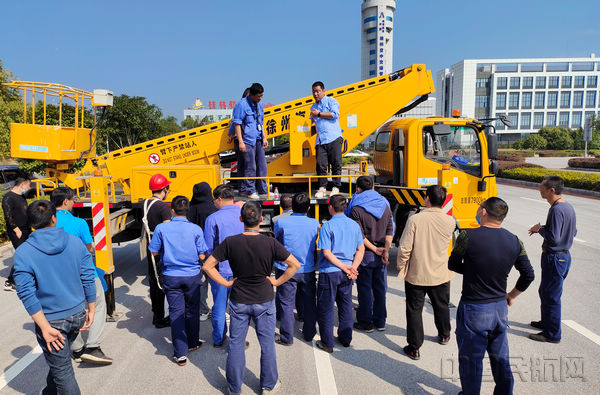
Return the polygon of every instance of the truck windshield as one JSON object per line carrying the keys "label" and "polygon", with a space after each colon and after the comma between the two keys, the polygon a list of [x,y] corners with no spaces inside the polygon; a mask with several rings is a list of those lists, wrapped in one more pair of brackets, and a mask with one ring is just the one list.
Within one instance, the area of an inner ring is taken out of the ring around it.
{"label": "truck windshield", "polygon": [[423,147],[425,157],[440,163],[450,163],[452,167],[476,176],[481,176],[481,152],[479,140],[477,134],[473,128],[465,126],[451,126],[452,132],[447,135],[433,135],[431,128],[425,127],[423,130]]}

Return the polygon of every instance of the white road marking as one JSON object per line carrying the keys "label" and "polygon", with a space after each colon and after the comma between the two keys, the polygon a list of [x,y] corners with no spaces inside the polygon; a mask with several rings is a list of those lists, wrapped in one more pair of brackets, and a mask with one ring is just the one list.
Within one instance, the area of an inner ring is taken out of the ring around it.
{"label": "white road marking", "polygon": [[582,243],[587,243],[585,240],[579,239],[575,237],[574,236],[574,241],[576,241]]}
{"label": "white road marking", "polygon": [[600,345],[600,336],[596,334],[572,320],[562,320],[562,322],[590,340],[594,342],[598,345]]}
{"label": "white road marking", "polygon": [[39,345],[36,345],[35,348],[19,360],[11,367],[3,373],[0,377],[0,390],[2,389],[32,363],[41,355],[42,355],[42,351]]}
{"label": "white road marking", "polygon": [[313,341],[313,348],[318,380],[321,395],[338,395],[337,388],[329,354],[317,347],[315,341]]}
{"label": "white road marking", "polygon": [[535,202],[538,203],[547,204],[547,202],[543,200],[530,198],[524,197],[519,197],[522,199]]}

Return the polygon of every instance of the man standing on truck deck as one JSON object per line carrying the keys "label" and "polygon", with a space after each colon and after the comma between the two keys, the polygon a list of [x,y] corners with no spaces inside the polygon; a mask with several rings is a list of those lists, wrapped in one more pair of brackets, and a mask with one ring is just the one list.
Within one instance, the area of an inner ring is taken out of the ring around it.
{"label": "man standing on truck deck", "polygon": [[164,289],[169,305],[169,315],[171,322],[171,333],[174,350],[173,361],[180,366],[186,365],[188,353],[199,349],[204,341],[199,340],[200,321],[201,271],[201,263],[205,258],[206,246],[202,229],[197,225],[189,221],[186,217],[189,210],[189,200],[183,196],[176,196],[171,203],[172,218],[170,222],[157,225],[149,247],[152,254],[156,256],[161,255],[163,281]]}
{"label": "man standing on truck deck", "polygon": [[[518,295],[525,291],[534,279],[534,272],[522,243],[517,236],[500,227],[508,211],[508,205],[501,199],[494,196],[482,202],[475,216],[481,227],[462,231],[457,239],[448,262],[448,268],[463,275],[462,293],[456,316],[456,333],[459,356],[459,373],[463,394],[480,394],[483,366],[483,359],[487,350],[490,359],[495,386],[494,394],[512,394],[514,383],[509,357],[509,349],[506,331],[508,326],[508,306],[512,305]],[[521,273],[514,288],[507,294],[507,278],[513,266]]]}
{"label": "man standing on truck deck", "polygon": [[[27,221],[27,203],[25,195],[30,189],[30,179],[20,177],[15,180],[13,188],[4,195],[2,199],[2,206],[5,220],[7,235],[15,250],[26,241],[31,231]],[[4,284],[5,291],[14,291],[16,288],[13,276],[14,274],[14,266],[13,266],[7,279]]]}
{"label": "man standing on truck deck", "polygon": [[444,345],[449,342],[451,329],[449,305],[450,291],[450,282],[455,275],[448,269],[448,253],[450,240],[456,227],[456,222],[452,217],[444,213],[441,208],[446,198],[447,189],[440,185],[432,185],[427,187],[425,199],[425,209],[419,213],[409,217],[400,240],[397,255],[397,265],[399,276],[404,279],[406,298],[407,338],[408,344],[403,350],[411,359],[416,360],[420,359],[420,349],[424,340],[422,312],[426,295],[429,296],[433,309],[439,344]]}
{"label": "man standing on truck deck", "polygon": [[[240,206],[234,203],[234,191],[231,186],[224,184],[216,187],[213,192],[214,202],[218,210],[206,218],[204,233],[208,256],[228,237],[242,233],[244,230],[244,225],[240,220]],[[213,297],[212,317],[213,335],[213,346],[216,348],[221,348],[226,340],[227,327],[226,320],[226,311],[230,292],[230,288],[226,287],[211,279],[211,290]],[[224,260],[218,264],[218,268],[219,274],[229,282],[233,277],[232,271],[228,261]]]}
{"label": "man standing on truck deck", "polygon": [[[104,273],[105,272],[95,266],[96,306],[96,310],[93,321],[89,328],[88,332],[87,341],[83,340],[82,334],[79,334],[73,342],[71,347],[73,359],[77,362],[85,362],[102,365],[112,364],[113,360],[105,355],[100,347],[101,336],[105,326],[106,320],[106,309],[105,290],[102,282]],[[88,224],[84,219],[73,216],[72,212],[75,201],[75,195],[73,189],[66,187],[60,187],[53,190],[50,197],[51,202],[56,206],[57,227],[61,227],[68,233],[79,238],[93,257],[94,251],[93,241]]]}
{"label": "man standing on truck deck", "polygon": [[[235,128],[235,124],[232,119],[230,123],[228,134],[228,138],[227,142],[229,143],[234,142],[234,151],[235,151],[238,169],[236,173],[238,178],[243,176],[242,170],[245,168],[244,163],[244,158],[243,154],[239,148],[239,142],[237,139]],[[241,100],[245,99],[249,94],[251,88],[246,88],[243,93]]]}
{"label": "man standing on truck deck", "polygon": [[[263,129],[264,119],[264,112],[263,105],[261,101],[264,94],[264,89],[262,85],[258,83],[253,83],[250,87],[249,95],[244,99],[240,100],[234,107],[232,121],[239,146],[239,150],[243,156],[242,168],[238,167],[238,172],[245,177],[266,177],[267,173],[267,168],[264,148],[269,146]],[[240,195],[249,197],[253,199],[258,199],[260,194],[267,194],[266,180],[249,180],[242,180],[240,188]]]}
{"label": "man standing on truck deck", "polygon": [[[296,305],[299,319],[303,319],[303,336],[306,341],[312,341],[316,331],[316,291],[315,260],[316,242],[319,229],[319,223],[316,219],[307,217],[310,206],[310,198],[307,193],[301,192],[294,195],[291,203],[293,211],[291,215],[279,219],[274,226],[274,234],[277,239],[300,263],[300,267],[293,277],[277,288],[276,303],[280,312],[280,330],[275,340],[278,344],[289,345],[293,344],[294,326],[294,304]],[[276,278],[281,277],[287,268],[286,263],[277,261],[275,265],[275,272]]]}
{"label": "man standing on truck deck", "polygon": [[346,198],[341,195],[332,195],[329,200],[328,209],[332,218],[322,225],[319,235],[318,246],[321,250],[321,257],[319,263],[319,278],[317,288],[317,318],[321,340],[316,342],[317,347],[329,353],[333,353],[334,339],[333,333],[334,315],[334,301],[337,305],[339,322],[338,331],[338,340],[345,347],[349,347],[352,339],[353,312],[352,297],[352,290],[353,280],[357,278],[359,266],[364,254],[364,245],[362,232],[358,224],[344,214],[347,204]]}
{"label": "man standing on truck deck", "polygon": [[142,234],[143,242],[147,242],[146,247],[151,302],[153,314],[153,325],[157,328],[162,328],[170,326],[170,321],[169,317],[165,317],[165,311],[164,307],[165,295],[159,284],[158,275],[160,272],[160,263],[159,259],[153,256],[147,248],[157,224],[171,221],[171,210],[170,205],[163,201],[168,196],[170,183],[164,175],[159,173],[152,176],[149,182],[149,187],[153,195],[151,198],[145,200],[143,204],[143,225]]}
{"label": "man standing on truck deck", "polygon": [[[311,118],[315,125],[317,133],[316,144],[316,167],[317,175],[322,176],[327,175],[329,166],[331,166],[332,175],[341,175],[342,163],[342,145],[343,141],[342,132],[339,122],[339,104],[335,98],[326,96],[323,82],[318,81],[312,84],[312,94],[315,102],[311,107]],[[318,199],[326,197],[327,177],[319,178],[319,189],[315,195]],[[338,194],[341,183],[341,178],[333,177],[333,187],[330,195]]]}
{"label": "man standing on truck deck", "polygon": [[577,233],[575,212],[573,207],[562,198],[561,194],[564,188],[564,182],[562,178],[557,176],[548,176],[542,182],[539,188],[541,197],[547,200],[551,207],[547,216],[546,224],[542,226],[538,223],[529,229],[529,234],[539,233],[543,238],[541,262],[542,277],[539,289],[539,294],[541,302],[541,321],[531,321],[531,326],[542,330],[542,332],[529,335],[530,339],[542,342],[559,343],[561,339],[561,299],[563,288],[563,282],[566,278],[571,265],[571,256],[569,250]]}
{"label": "man standing on truck deck", "polygon": [[387,266],[389,262],[389,251],[391,247],[394,231],[392,214],[387,200],[373,189],[373,179],[369,176],[362,176],[357,179],[356,186],[356,192],[345,211],[347,215],[358,223],[362,232],[365,251],[361,264],[358,268],[357,286],[359,306],[356,315],[357,321],[354,325],[355,329],[371,332],[376,328],[380,331],[385,330],[387,313],[386,309],[387,273]]}
{"label": "man standing on truck deck", "polygon": [[[243,233],[228,237],[213,250],[211,256],[206,260],[203,269],[213,281],[224,287],[231,288],[231,298],[229,305],[231,321],[229,350],[226,363],[227,393],[241,393],[245,367],[245,341],[251,318],[254,323],[261,350],[260,367],[260,383],[262,394],[275,393],[282,387],[278,376],[274,336],[276,319],[273,286],[278,287],[293,276],[301,264],[276,239],[260,234],[259,227],[263,219],[260,206],[257,202],[249,201],[243,205],[238,222],[243,224]],[[270,276],[275,260],[284,262],[287,266],[285,272],[276,280]],[[228,260],[234,278],[225,279],[215,267]]]}

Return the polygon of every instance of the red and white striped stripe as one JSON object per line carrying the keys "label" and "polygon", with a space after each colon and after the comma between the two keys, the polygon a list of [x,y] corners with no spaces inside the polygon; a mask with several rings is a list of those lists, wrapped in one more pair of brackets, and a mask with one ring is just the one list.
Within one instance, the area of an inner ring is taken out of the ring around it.
{"label": "red and white striped stripe", "polygon": [[451,194],[447,194],[446,198],[442,207],[442,211],[448,215],[452,216],[453,200],[453,195]]}
{"label": "red and white striped stripe", "polygon": [[238,162],[236,161],[234,162],[232,162],[232,163],[230,171],[233,172],[237,172],[238,170]]}
{"label": "red and white striped stripe", "polygon": [[92,209],[93,225],[94,235],[95,251],[107,251],[106,235],[105,220],[104,211],[104,207],[103,203],[92,203]]}

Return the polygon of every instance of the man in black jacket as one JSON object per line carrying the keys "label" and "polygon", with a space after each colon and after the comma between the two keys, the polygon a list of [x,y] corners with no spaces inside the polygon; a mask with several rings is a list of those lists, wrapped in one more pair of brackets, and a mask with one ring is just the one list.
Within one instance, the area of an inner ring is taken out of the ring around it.
{"label": "man in black jacket", "polygon": [[[28,223],[26,211],[27,209],[27,203],[25,195],[30,188],[30,179],[26,178],[17,178],[13,187],[10,191],[5,194],[2,200],[2,208],[4,212],[7,234],[15,250],[26,241],[31,231]],[[11,267],[10,273],[4,285],[5,291],[14,291],[16,288],[13,276],[14,274],[14,267]]]}

